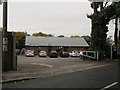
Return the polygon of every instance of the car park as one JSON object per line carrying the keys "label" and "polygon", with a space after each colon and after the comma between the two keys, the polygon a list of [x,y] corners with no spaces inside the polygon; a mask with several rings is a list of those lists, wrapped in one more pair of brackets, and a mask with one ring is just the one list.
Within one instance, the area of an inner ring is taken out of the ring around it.
{"label": "car park", "polygon": [[39,57],[46,57],[47,56],[46,51],[40,51],[39,53]]}
{"label": "car park", "polygon": [[58,57],[58,55],[57,51],[53,50],[49,53],[49,57],[52,57],[50,58],[54,57]]}
{"label": "car park", "polygon": [[69,53],[65,51],[64,51],[62,52],[61,52],[59,56],[62,57],[69,57]]}
{"label": "car park", "polygon": [[25,50],[25,55],[26,57],[30,56],[34,57],[34,50]]}

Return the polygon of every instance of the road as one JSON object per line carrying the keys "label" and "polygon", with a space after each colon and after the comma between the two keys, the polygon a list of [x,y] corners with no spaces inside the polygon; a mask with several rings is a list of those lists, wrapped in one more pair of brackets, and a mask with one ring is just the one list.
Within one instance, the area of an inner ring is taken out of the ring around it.
{"label": "road", "polygon": [[118,64],[114,64],[112,65],[96,68],[90,69],[82,71],[81,71],[70,73],[59,75],[58,75],[51,77],[46,77],[38,79],[27,81],[23,81],[19,82],[6,85],[3,85],[3,90],[6,88],[97,88],[101,89],[104,88],[118,88]]}

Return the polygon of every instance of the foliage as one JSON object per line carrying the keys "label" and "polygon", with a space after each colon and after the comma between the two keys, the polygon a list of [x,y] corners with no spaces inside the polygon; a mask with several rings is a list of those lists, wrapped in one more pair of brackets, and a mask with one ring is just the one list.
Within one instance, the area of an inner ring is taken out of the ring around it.
{"label": "foliage", "polygon": [[58,35],[60,36],[56,36],[59,37],[66,37],[63,35]]}
{"label": "foliage", "polygon": [[[26,36],[25,32],[16,32],[16,48],[19,49],[25,48],[25,40]],[[28,35],[30,36],[29,33]]]}
{"label": "foliage", "polygon": [[110,58],[111,54],[111,47],[113,44],[114,43],[112,39],[112,36],[109,36],[106,40],[106,49],[107,53],[104,55],[109,58]]}
{"label": "foliage", "polygon": [[92,50],[98,51],[100,55],[100,58],[104,58],[102,57],[106,54],[108,54],[108,46],[106,41],[108,29],[107,25],[112,18],[113,16],[117,16],[120,15],[119,13],[120,11],[120,7],[119,9],[120,5],[120,1],[119,3],[113,3],[110,5],[106,7],[105,7],[99,11],[97,9],[99,5],[99,2],[94,3],[93,1],[92,5],[91,5],[94,10],[94,13],[92,15],[88,15],[88,18],[90,18],[92,22],[92,26],[91,39],[91,46],[90,46]]}
{"label": "foliage", "polygon": [[73,36],[75,35],[71,35],[71,38],[78,38],[76,37],[80,38],[81,37],[77,35]]}
{"label": "foliage", "polygon": [[117,39],[118,39],[118,46],[120,46],[120,38],[119,40],[120,35]]}
{"label": "foliage", "polygon": [[48,34],[40,32],[38,33],[33,33],[32,36],[37,36],[50,37],[55,37],[51,34]]}
{"label": "foliage", "polygon": [[1,32],[3,28],[0,28],[0,30]]}

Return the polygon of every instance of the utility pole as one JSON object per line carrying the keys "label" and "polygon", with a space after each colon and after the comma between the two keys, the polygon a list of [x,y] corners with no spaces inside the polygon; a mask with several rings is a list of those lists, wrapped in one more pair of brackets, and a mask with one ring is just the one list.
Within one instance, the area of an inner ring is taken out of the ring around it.
{"label": "utility pole", "polygon": [[4,0],[3,5],[3,53],[2,66],[3,71],[7,71],[7,63],[6,65],[7,61],[7,42],[8,44],[7,35],[7,0]]}

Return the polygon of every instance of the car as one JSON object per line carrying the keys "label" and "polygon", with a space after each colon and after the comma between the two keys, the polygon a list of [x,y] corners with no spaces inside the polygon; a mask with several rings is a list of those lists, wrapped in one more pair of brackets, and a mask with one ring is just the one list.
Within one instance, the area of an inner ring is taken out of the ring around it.
{"label": "car", "polygon": [[39,57],[46,57],[47,56],[46,51],[40,51],[39,53]]}
{"label": "car", "polygon": [[25,55],[26,57],[30,56],[34,57],[34,50],[25,50]]}
{"label": "car", "polygon": [[76,50],[71,51],[69,54],[71,57],[79,57],[79,52]]}
{"label": "car", "polygon": [[69,53],[65,51],[64,51],[60,53],[60,57],[69,57]]}
{"label": "car", "polygon": [[58,57],[58,55],[57,51],[53,50],[49,53],[49,57],[52,57],[50,58],[54,57]]}

